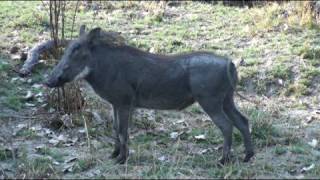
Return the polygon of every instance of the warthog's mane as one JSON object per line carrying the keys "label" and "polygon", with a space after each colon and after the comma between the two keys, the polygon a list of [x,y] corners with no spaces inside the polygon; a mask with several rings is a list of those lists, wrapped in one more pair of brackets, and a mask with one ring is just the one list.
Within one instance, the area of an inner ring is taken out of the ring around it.
{"label": "warthog's mane", "polygon": [[95,39],[94,42],[96,44],[101,44],[110,46],[115,47],[126,45],[126,41],[124,37],[120,35],[120,33],[119,32],[111,31],[106,31],[102,30],[101,29],[99,38]]}

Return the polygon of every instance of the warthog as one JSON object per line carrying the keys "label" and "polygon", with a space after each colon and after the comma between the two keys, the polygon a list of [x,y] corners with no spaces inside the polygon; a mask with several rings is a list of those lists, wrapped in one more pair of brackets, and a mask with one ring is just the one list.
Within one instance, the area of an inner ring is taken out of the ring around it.
{"label": "warthog", "polygon": [[197,101],[200,105],[222,132],[224,138],[223,155],[220,162],[225,163],[229,160],[232,141],[232,136],[233,126],[239,129],[242,134],[244,141],[246,155],[244,159],[246,163],[254,154],[248,123],[248,119],[237,110],[234,101],[234,93],[237,82],[237,72],[234,64],[229,60],[209,52],[196,52],[177,55],[159,55],[143,51],[125,44],[123,39],[119,34],[112,32],[105,32],[99,28],[95,28],[70,44],[66,50],[59,64],[55,67],[46,84],[49,87],[56,87],[61,86],[65,83],[78,79],[83,79],[87,81],[98,95],[112,104],[114,112],[113,130],[113,134],[115,141],[115,146],[111,157],[116,158],[116,162],[122,164],[127,160],[128,154],[128,121],[131,115],[132,110],[136,108],[146,108],[166,110],[174,109],[179,110],[183,109]]}

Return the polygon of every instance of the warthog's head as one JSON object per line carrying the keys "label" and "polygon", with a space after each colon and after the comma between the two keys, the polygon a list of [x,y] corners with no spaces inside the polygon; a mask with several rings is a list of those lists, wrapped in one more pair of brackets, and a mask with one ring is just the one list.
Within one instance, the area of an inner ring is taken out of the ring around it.
{"label": "warthog's head", "polygon": [[53,70],[46,83],[45,84],[49,87],[57,87],[62,86],[66,83],[75,80],[84,78],[90,74],[92,70],[95,63],[91,51],[97,46],[103,45],[114,46],[120,46],[125,44],[124,40],[125,39],[116,32],[107,32],[103,31],[99,28],[95,28],[87,34],[84,33],[84,30],[80,30],[80,38],[72,42],[65,51],[63,56],[59,63]]}
{"label": "warthog's head", "polygon": [[80,32],[80,38],[70,43],[70,44],[65,51],[64,54],[58,64],[54,68],[48,79],[45,83],[49,88],[62,86],[66,83],[75,80],[85,78],[90,72],[91,56],[90,49],[88,46],[88,37],[95,33],[100,32],[100,28],[96,28],[91,31],[88,35],[84,35],[84,32]]}

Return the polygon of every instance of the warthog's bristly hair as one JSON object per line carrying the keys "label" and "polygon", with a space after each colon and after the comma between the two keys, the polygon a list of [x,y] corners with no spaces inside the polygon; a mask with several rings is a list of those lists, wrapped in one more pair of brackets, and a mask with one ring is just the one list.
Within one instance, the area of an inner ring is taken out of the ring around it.
{"label": "warthog's bristly hair", "polygon": [[102,44],[110,46],[115,47],[126,45],[126,41],[124,37],[119,34],[121,33],[113,31],[108,31],[100,30],[100,34],[99,37],[94,40],[94,44]]}

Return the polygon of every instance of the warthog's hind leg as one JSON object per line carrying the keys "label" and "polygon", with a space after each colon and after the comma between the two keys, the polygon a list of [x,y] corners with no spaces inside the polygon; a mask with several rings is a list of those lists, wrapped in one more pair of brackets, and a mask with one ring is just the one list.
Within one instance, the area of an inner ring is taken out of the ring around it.
{"label": "warthog's hind leg", "polygon": [[232,142],[232,138],[233,126],[231,122],[223,110],[223,101],[222,97],[204,97],[202,98],[197,99],[199,103],[204,110],[218,127],[221,130],[224,137],[223,154],[222,159],[221,157],[220,162],[221,164],[225,164],[229,162],[230,160],[230,153]]}
{"label": "warthog's hind leg", "polygon": [[223,109],[229,117],[229,119],[233,121],[233,123],[236,127],[241,133],[243,137],[244,141],[245,151],[246,155],[244,159],[244,162],[248,162],[253,155],[254,157],[254,152],[249,129],[248,119],[238,111],[234,103],[233,94],[233,92],[229,92],[231,93],[228,93],[224,101]]}

